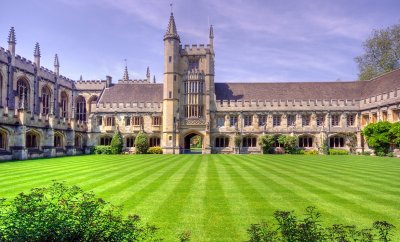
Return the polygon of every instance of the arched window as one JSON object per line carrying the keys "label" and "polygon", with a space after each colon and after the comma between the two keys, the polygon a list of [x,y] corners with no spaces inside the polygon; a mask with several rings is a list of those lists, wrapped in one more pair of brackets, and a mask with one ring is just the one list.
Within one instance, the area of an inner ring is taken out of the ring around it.
{"label": "arched window", "polygon": [[329,146],[332,148],[343,148],[345,145],[344,138],[339,136],[332,136],[334,137],[330,137],[330,142]]}
{"label": "arched window", "polygon": [[149,142],[149,147],[161,146],[160,145],[160,138],[158,137],[150,137]]}
{"label": "arched window", "polygon": [[313,138],[309,136],[303,136],[299,138],[299,147],[304,147],[302,148],[309,147],[313,147]]}
{"label": "arched window", "polygon": [[98,99],[98,98],[95,94],[93,97],[92,95],[89,99],[89,111],[88,109],[89,113],[91,113],[91,105],[92,103],[96,103]]}
{"label": "arched window", "polygon": [[50,89],[46,86],[45,85],[42,89],[41,101],[42,103],[42,114],[45,115],[49,114],[50,112],[50,104],[51,96]]}
{"label": "arched window", "polygon": [[215,147],[229,147],[229,138],[227,137],[217,137],[215,140]]}
{"label": "arched window", "polygon": [[81,149],[82,147],[82,139],[81,135],[75,135],[75,148]]}
{"label": "arched window", "polygon": [[63,135],[59,133],[55,133],[54,136],[54,147],[57,148],[63,148]]}
{"label": "arched window", "polygon": [[18,108],[25,109],[29,110],[29,86],[27,82],[25,80],[21,79],[17,82],[18,103]]}
{"label": "arched window", "polygon": [[60,107],[61,115],[62,118],[67,118],[68,116],[68,96],[66,92],[64,90],[61,94],[61,100],[60,105],[61,103]]}
{"label": "arched window", "polygon": [[129,137],[127,137],[126,140],[126,146],[127,148],[134,147],[135,147],[135,137],[131,136]]}
{"label": "arched window", "polygon": [[0,129],[0,150],[6,150],[7,148],[7,133],[4,131]]}
{"label": "arched window", "polygon": [[257,138],[249,136],[245,137],[243,137],[242,142],[242,146],[245,147],[256,147],[257,143]]}
{"label": "arched window", "polygon": [[109,146],[111,143],[112,137],[108,136],[102,136],[104,137],[100,137],[100,145],[102,145]]}
{"label": "arched window", "polygon": [[86,121],[86,102],[84,97],[83,96],[79,96],[76,100],[76,120],[83,121],[83,122]]}
{"label": "arched window", "polygon": [[40,138],[38,134],[37,133],[33,131],[30,131],[26,133],[26,148],[31,149],[39,149]]}

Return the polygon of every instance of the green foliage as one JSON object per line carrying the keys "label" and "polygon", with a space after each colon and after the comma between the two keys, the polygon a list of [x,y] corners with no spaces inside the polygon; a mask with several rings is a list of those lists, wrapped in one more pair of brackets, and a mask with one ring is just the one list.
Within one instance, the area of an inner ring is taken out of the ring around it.
{"label": "green foliage", "polygon": [[281,144],[282,144],[284,148],[286,153],[291,154],[295,154],[297,149],[297,136],[284,135],[280,135],[279,137],[278,135],[277,141]]}
{"label": "green foliage", "polygon": [[190,144],[191,148],[202,148],[202,139],[200,135],[197,135],[193,137],[190,140]]}
{"label": "green foliage", "polygon": [[361,153],[361,155],[370,156],[371,154],[371,152],[369,151],[365,151]]}
{"label": "green foliage", "polygon": [[396,144],[397,148],[398,147],[400,146],[400,122],[395,122],[397,123],[391,123],[391,127],[389,131],[389,134],[391,143]]}
{"label": "green foliage", "polygon": [[156,235],[157,228],[143,223],[137,215],[129,216],[126,218],[121,215],[122,208],[113,206],[101,199],[96,197],[93,193],[87,193],[75,186],[69,187],[62,183],[54,182],[50,187],[40,188],[32,188],[29,194],[21,193],[9,202],[4,199],[0,199],[0,241],[144,241],[159,241]]}
{"label": "green foliage", "polygon": [[392,152],[390,152],[386,155],[389,157],[394,157],[394,153]]}
{"label": "green foliage", "polygon": [[360,70],[359,77],[360,80],[368,80],[373,78],[384,73],[394,70],[400,67],[400,23],[387,28],[373,31],[371,36],[363,43],[363,47],[365,52],[364,54],[355,58]]}
{"label": "green foliage", "polygon": [[272,135],[262,135],[260,138],[259,144],[261,147],[263,151],[263,154],[268,154],[273,153],[273,145],[275,141],[275,137]]}
{"label": "green foliage", "polygon": [[328,140],[325,136],[325,138],[321,138],[321,144],[322,144],[320,149],[321,149],[322,154],[327,155],[329,154],[329,149]]}
{"label": "green foliage", "polygon": [[320,153],[316,150],[305,150],[304,153],[304,155],[317,155]]}
{"label": "green foliage", "polygon": [[163,153],[162,148],[158,146],[156,146],[148,148],[147,153],[150,154],[161,154]]}
{"label": "green foliage", "polygon": [[329,149],[329,155],[349,155],[349,151],[340,149]]}
{"label": "green foliage", "polygon": [[[389,151],[390,145],[392,142],[392,136],[396,134],[391,134],[390,131],[391,130],[393,125],[389,122],[385,121],[385,122],[370,123],[364,128],[362,132],[366,139],[369,147],[370,147],[375,150],[376,154],[382,152],[386,154]],[[395,132],[394,129],[393,132]]]}
{"label": "green foliage", "polygon": [[191,232],[189,231],[186,231],[182,232],[179,236],[179,241],[182,242],[189,242],[191,237]]}
{"label": "green foliage", "polygon": [[95,154],[112,154],[111,146],[97,145],[99,146],[95,146],[93,152]]}
{"label": "green foliage", "polygon": [[112,140],[111,141],[111,153],[114,154],[121,154],[123,146],[123,139],[121,134],[119,133],[121,132],[116,131],[113,136]]}
{"label": "green foliage", "polygon": [[145,133],[141,132],[139,132],[135,139],[136,154],[146,154],[147,151],[149,147],[148,138],[148,137]]}
{"label": "green foliage", "polygon": [[329,241],[390,241],[392,236],[393,225],[385,221],[378,221],[374,222],[371,228],[361,229],[360,230],[354,225],[349,226],[340,224],[335,224],[329,227],[325,227],[321,225],[321,214],[313,207],[308,207],[304,216],[302,219],[297,217],[293,211],[275,211],[274,216],[276,223],[268,223],[264,221],[258,224],[251,224],[247,231],[249,238],[248,242],[292,241],[302,241],[306,242]]}

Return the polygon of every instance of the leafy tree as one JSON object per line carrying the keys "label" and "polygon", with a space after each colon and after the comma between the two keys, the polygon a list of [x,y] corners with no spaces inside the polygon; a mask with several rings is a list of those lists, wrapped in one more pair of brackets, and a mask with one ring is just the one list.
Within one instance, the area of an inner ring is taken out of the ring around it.
{"label": "leafy tree", "polygon": [[148,137],[145,133],[141,132],[139,132],[135,139],[136,154],[146,154],[147,151],[149,147]]}
{"label": "leafy tree", "polygon": [[392,124],[386,121],[384,122],[370,123],[364,128],[362,132],[366,139],[369,147],[373,148],[374,149],[376,153],[381,153],[387,154],[389,150],[390,146],[392,142],[390,131],[392,128]]}
{"label": "leafy tree", "polygon": [[355,58],[360,70],[359,77],[360,80],[368,80],[384,73],[391,71],[400,67],[400,23],[387,28],[373,31],[371,36],[363,43],[363,47],[365,52],[364,54]]}
{"label": "leafy tree", "polygon": [[21,193],[12,200],[8,201],[4,199],[0,199],[0,241],[86,241],[160,241],[157,237],[157,228],[143,223],[137,215],[129,216],[126,218],[121,215],[122,208],[114,206],[97,197],[92,193],[85,192],[80,188],[76,186],[68,187],[64,183],[55,182],[49,187],[31,189],[30,193]]}
{"label": "leafy tree", "polygon": [[113,136],[112,140],[111,141],[111,153],[114,154],[120,154],[122,152],[123,144],[123,140],[122,136],[119,131],[116,131]]}
{"label": "leafy tree", "polygon": [[400,145],[400,122],[396,122],[391,124],[391,128],[389,132],[390,138],[392,143],[397,145],[395,146],[399,147]]}
{"label": "leafy tree", "polygon": [[262,135],[260,138],[259,145],[260,145],[262,149],[264,154],[266,154],[271,153],[271,149],[275,141],[275,137],[272,135]]}
{"label": "leafy tree", "polygon": [[277,139],[279,143],[283,145],[285,150],[285,152],[290,154],[294,153],[297,147],[297,136],[281,135],[277,137]]}

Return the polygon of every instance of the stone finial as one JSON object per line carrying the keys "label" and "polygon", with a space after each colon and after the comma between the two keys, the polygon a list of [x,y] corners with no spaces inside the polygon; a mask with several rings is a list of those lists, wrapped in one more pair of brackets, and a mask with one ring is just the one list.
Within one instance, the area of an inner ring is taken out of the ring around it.
{"label": "stone finial", "polygon": [[11,27],[9,32],[8,41],[9,44],[16,44],[16,38],[15,31],[14,27]]}
{"label": "stone finial", "polygon": [[129,77],[127,65],[125,65],[125,68],[123,78],[124,81],[128,81],[129,79]]}
{"label": "stone finial", "polygon": [[151,80],[150,69],[151,68],[147,67],[146,75],[148,83],[150,83]]}
{"label": "stone finial", "polygon": [[213,27],[213,25],[210,25],[209,38],[212,39],[214,38]]}
{"label": "stone finial", "polygon": [[55,54],[54,63],[54,73],[55,71],[56,75],[59,75],[59,68],[60,66],[58,56],[59,55]]}
{"label": "stone finial", "polygon": [[153,84],[157,83],[156,82],[156,78],[154,74],[153,79]]}
{"label": "stone finial", "polygon": [[171,13],[167,30],[164,36],[164,40],[172,38],[172,39],[176,39],[176,40],[180,41],[180,38],[177,32],[177,30],[174,18],[172,11]]}
{"label": "stone finial", "polygon": [[37,41],[35,45],[34,56],[37,57],[41,57],[40,48],[40,46],[38,42]]}
{"label": "stone finial", "polygon": [[81,74],[80,77],[80,81],[83,81],[83,78]]}

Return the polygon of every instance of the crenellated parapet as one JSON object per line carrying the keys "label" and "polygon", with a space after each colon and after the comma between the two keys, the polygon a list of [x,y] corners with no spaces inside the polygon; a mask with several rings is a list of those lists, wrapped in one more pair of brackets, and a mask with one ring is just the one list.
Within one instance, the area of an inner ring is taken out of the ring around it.
{"label": "crenellated parapet", "polygon": [[185,46],[180,45],[180,49],[181,55],[205,55],[209,53],[210,53],[210,47],[212,47],[208,44],[206,45],[202,44],[198,45],[197,44],[194,44],[190,45],[183,45]]}
{"label": "crenellated parapet", "polygon": [[134,79],[128,80],[120,79],[122,80],[118,80],[118,84],[151,84],[151,82],[147,79]]}
{"label": "crenellated parapet", "polygon": [[261,111],[265,110],[270,111],[287,111],[296,110],[300,111],[313,110],[359,110],[359,100],[342,100],[332,99],[330,100],[217,100],[216,105],[217,111]]}
{"label": "crenellated parapet", "polygon": [[100,91],[107,87],[108,85],[108,80],[79,80],[74,82],[75,88],[79,91],[83,90],[88,91],[86,90]]}
{"label": "crenellated parapet", "polygon": [[113,103],[104,102],[96,104],[91,104],[91,109],[93,113],[99,112],[104,113],[112,113],[119,112],[117,113],[126,112],[162,112],[162,102],[143,102],[121,103]]}
{"label": "crenellated parapet", "polygon": [[0,47],[0,62],[2,62],[7,63],[8,61],[8,57],[10,52],[7,50],[6,50],[2,47]]}
{"label": "crenellated parapet", "polygon": [[396,89],[372,96],[366,98],[362,98],[360,101],[360,109],[363,110],[372,109],[381,107],[388,106],[395,104],[398,104],[400,101],[400,88],[396,88]]}

